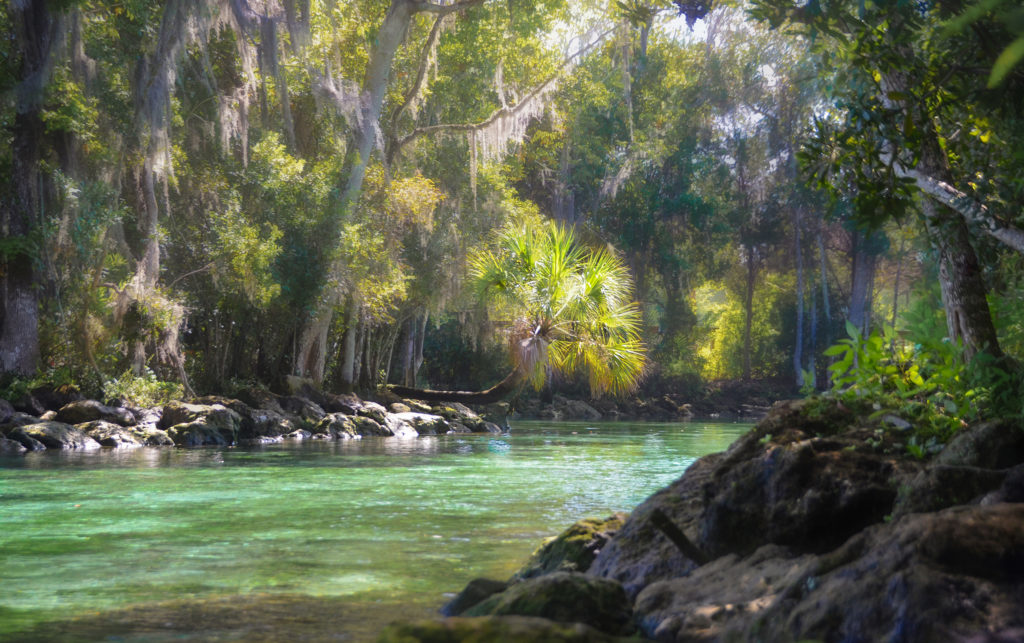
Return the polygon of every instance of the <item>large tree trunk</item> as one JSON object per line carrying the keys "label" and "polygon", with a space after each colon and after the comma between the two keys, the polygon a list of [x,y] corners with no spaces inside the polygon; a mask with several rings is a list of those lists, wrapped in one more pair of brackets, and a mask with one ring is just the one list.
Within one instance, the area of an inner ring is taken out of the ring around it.
{"label": "large tree trunk", "polygon": [[355,376],[356,338],[358,330],[358,305],[353,296],[348,296],[345,313],[345,327],[342,344],[341,393],[352,393],[354,388]]}
{"label": "large tree trunk", "polygon": [[404,398],[432,402],[457,402],[465,404],[487,404],[502,401],[517,391],[525,379],[517,368],[494,387],[479,392],[432,390],[393,385],[388,387],[392,392]]}
{"label": "large tree trunk", "polygon": [[872,248],[871,236],[859,230],[854,233],[853,252],[853,263],[851,271],[851,282],[848,321],[860,331],[862,335],[866,335],[869,331],[871,311],[873,299],[872,287],[877,261],[876,255]]}
{"label": "large tree trunk", "polygon": [[796,208],[794,212],[794,242],[796,273],[796,321],[793,362],[797,387],[803,384],[803,357],[804,305],[804,278],[801,236],[801,229],[802,221],[800,209]]}
{"label": "large tree trunk", "polygon": [[0,270],[3,276],[0,285],[0,298],[2,321],[0,325],[0,372],[30,376],[36,371],[39,357],[39,314],[37,296],[37,281],[28,240],[33,224],[42,209],[40,162],[44,131],[40,113],[44,89],[49,80],[62,31],[59,17],[50,12],[50,3],[45,0],[27,0],[14,4],[13,16],[18,34],[22,62],[18,87],[12,146],[12,164],[10,193],[15,202],[2,205],[2,236],[12,244],[0,259]]}

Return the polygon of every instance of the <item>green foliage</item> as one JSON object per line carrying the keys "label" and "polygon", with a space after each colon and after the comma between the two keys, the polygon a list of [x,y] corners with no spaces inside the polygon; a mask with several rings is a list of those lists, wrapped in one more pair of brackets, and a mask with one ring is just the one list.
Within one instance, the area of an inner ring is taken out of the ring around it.
{"label": "green foliage", "polygon": [[552,223],[544,226],[507,227],[499,236],[496,250],[478,253],[471,261],[472,273],[478,293],[493,304],[496,318],[509,320],[509,342],[515,367],[539,389],[547,379],[550,370],[570,375],[581,373],[587,376],[592,394],[596,396],[606,392],[618,394],[633,390],[643,373],[645,364],[644,348],[639,337],[640,314],[632,297],[632,284],[627,267],[609,249],[591,249],[579,244],[570,230]]}
{"label": "green foliage", "polygon": [[184,393],[182,385],[176,382],[160,381],[150,369],[146,368],[141,376],[134,375],[131,370],[126,371],[116,378],[107,380],[103,385],[103,394],[106,399],[121,399],[136,407],[145,408],[162,405],[172,400],[181,399]]}
{"label": "green foliage", "polygon": [[[874,419],[894,415],[908,421],[914,430],[907,444],[908,451],[918,457],[934,452],[963,426],[986,415],[1022,415],[1015,379],[989,356],[983,352],[966,364],[962,345],[947,340],[937,341],[923,334],[919,343],[908,341],[890,329],[864,336],[852,324],[846,323],[847,336],[823,353],[835,360],[829,367],[832,385],[829,396],[843,401],[871,404]],[[911,323],[904,333],[929,329],[926,325],[915,329]]]}

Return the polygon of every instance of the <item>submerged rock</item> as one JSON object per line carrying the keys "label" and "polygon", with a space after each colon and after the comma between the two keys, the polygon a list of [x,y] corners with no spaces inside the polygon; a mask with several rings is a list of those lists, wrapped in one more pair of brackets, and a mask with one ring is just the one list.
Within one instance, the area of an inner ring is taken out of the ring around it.
{"label": "submerged rock", "polygon": [[483,643],[487,642],[514,643],[612,643],[621,639],[578,623],[559,623],[547,619],[518,616],[498,616],[496,617],[458,618],[392,625],[386,628],[377,639],[377,643]]}

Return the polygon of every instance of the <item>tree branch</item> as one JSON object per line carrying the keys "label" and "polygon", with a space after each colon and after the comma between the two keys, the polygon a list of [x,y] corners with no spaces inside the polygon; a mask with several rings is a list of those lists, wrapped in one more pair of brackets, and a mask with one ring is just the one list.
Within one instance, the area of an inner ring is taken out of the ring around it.
{"label": "tree branch", "polygon": [[882,158],[899,177],[913,179],[916,185],[924,194],[960,214],[969,226],[976,226],[989,235],[1020,253],[1024,254],[1024,230],[1004,223],[991,214],[987,206],[977,201],[948,183],[926,175],[915,169],[908,169],[899,163],[890,161],[891,155],[887,155]]}
{"label": "tree branch", "polygon": [[439,16],[435,21],[421,55],[419,66],[414,84],[405,97],[402,104],[398,107],[391,119],[392,124],[391,128],[392,132],[396,132],[399,118],[413,103],[422,91],[429,71],[431,52],[436,45],[441,35],[444,16]]}
{"label": "tree branch", "polygon": [[557,70],[512,107],[500,107],[484,120],[477,123],[460,123],[440,124],[416,128],[407,135],[396,140],[394,150],[389,154],[389,158],[399,155],[404,147],[421,136],[445,131],[454,132],[478,131],[485,128],[506,114],[512,115],[520,111],[534,98],[560,77],[560,75],[580,57],[587,53],[603,41],[614,29],[608,29],[592,42],[585,45],[564,60]]}
{"label": "tree branch", "polygon": [[442,4],[435,2],[421,1],[413,2],[412,6],[415,13],[424,12],[434,13],[442,16],[478,5],[482,4],[483,0],[461,0],[450,4]]}

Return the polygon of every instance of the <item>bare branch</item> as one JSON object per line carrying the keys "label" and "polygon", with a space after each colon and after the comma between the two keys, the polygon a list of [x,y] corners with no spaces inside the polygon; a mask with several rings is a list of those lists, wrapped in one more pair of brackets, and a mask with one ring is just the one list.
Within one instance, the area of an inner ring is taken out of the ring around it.
{"label": "bare branch", "polygon": [[427,77],[432,57],[431,53],[436,46],[443,29],[443,23],[445,16],[439,16],[435,21],[421,55],[419,66],[414,84],[406,95],[402,104],[395,112],[392,118],[392,131],[396,131],[399,118],[403,113],[411,107],[422,91]]}

